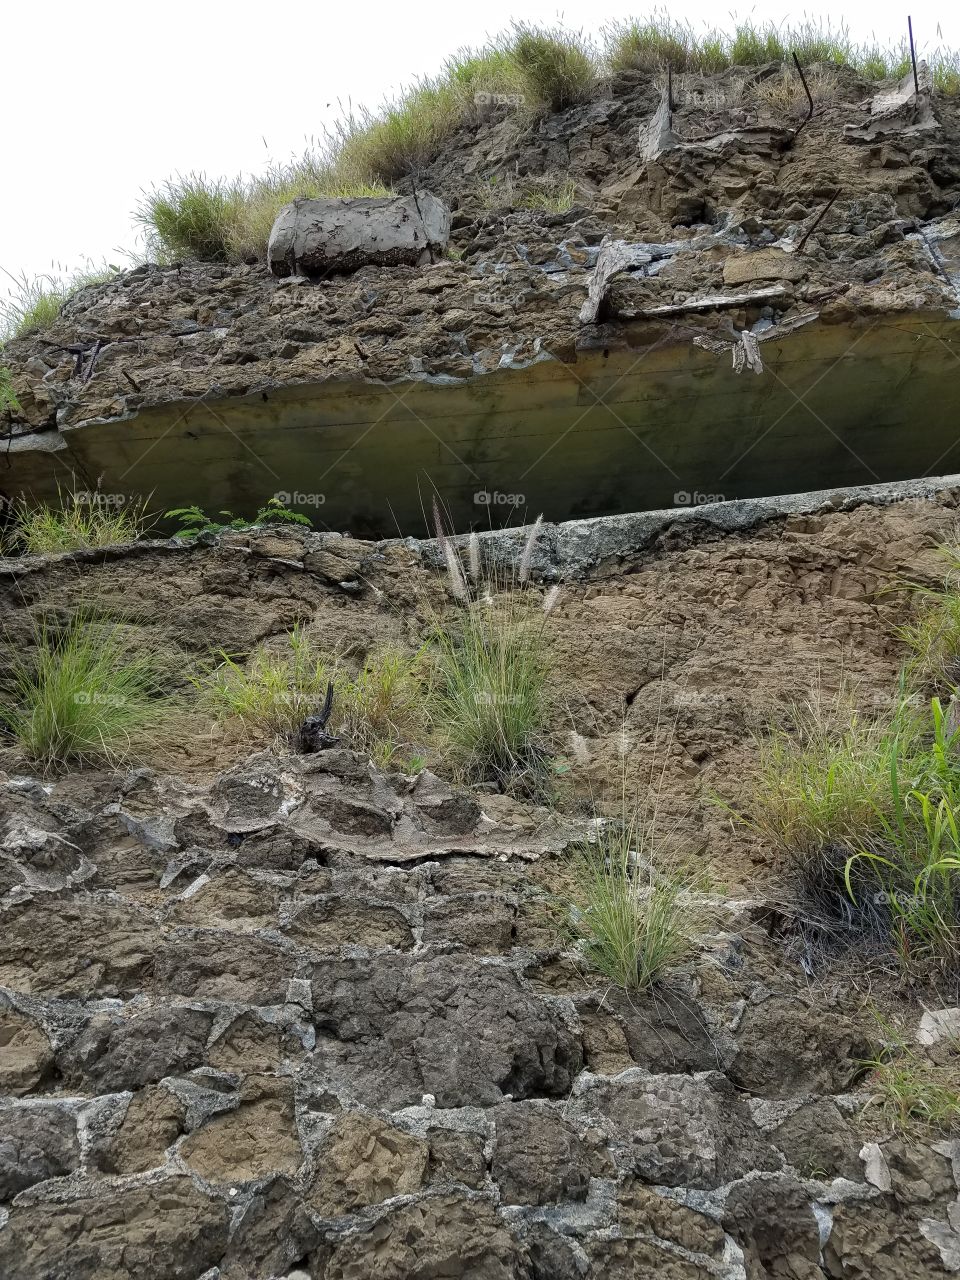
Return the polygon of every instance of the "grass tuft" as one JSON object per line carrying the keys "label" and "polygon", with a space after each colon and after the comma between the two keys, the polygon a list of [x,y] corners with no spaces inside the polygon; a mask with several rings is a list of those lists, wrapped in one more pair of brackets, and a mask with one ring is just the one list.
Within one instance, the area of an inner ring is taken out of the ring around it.
{"label": "grass tuft", "polygon": [[106,282],[117,274],[117,269],[105,264],[100,267],[90,266],[68,278],[47,274],[32,278],[25,274],[18,277],[9,276],[14,286],[5,299],[0,299],[0,346],[7,341],[24,338],[46,331],[56,322],[66,304],[84,288]]}
{"label": "grass tuft", "polygon": [[62,630],[48,617],[37,626],[32,656],[16,658],[5,679],[0,701],[0,722],[28,757],[48,772],[69,764],[104,764],[114,767],[127,758],[141,755],[143,747],[153,743],[172,707],[163,695],[163,673],[154,655],[131,655],[126,631],[120,624],[102,620],[82,611]]}
{"label": "grass tuft", "polygon": [[618,985],[630,990],[643,990],[689,955],[692,949],[691,906],[688,877],[678,871],[655,871],[648,829],[634,814],[603,828],[595,842],[586,843],[574,853],[569,865],[573,883],[569,913],[573,938],[591,966]]}
{"label": "grass tuft", "polygon": [[434,712],[439,732],[466,781],[492,781],[502,787],[541,794],[546,786],[546,755],[542,741],[550,708],[549,683],[551,668],[545,625],[549,615],[546,599],[529,584],[530,559],[540,526],[539,519],[531,528],[516,566],[510,575],[484,575],[476,539],[470,538],[466,568],[435,513],[438,538],[446,563],[448,588],[456,604],[454,612],[435,616],[431,648],[436,674]]}
{"label": "grass tuft", "polygon": [[31,506],[24,502],[14,503],[12,509],[14,524],[12,532],[5,541],[14,549],[27,554],[43,554],[96,548],[139,540],[148,530],[152,523],[146,512],[147,499],[134,499],[117,503],[99,492],[65,494],[61,490],[57,506]]}
{"label": "grass tuft", "polygon": [[195,681],[203,699],[218,718],[236,717],[249,735],[272,734],[292,739],[306,717],[316,712],[322,704],[330,681],[334,686],[333,712],[328,730],[342,737],[344,745],[369,755],[378,765],[387,766],[404,750],[409,753],[423,742],[427,728],[429,697],[422,675],[421,657],[388,646],[370,654],[356,677],[349,676],[335,656],[320,652],[298,626],[279,647],[259,647],[244,664],[222,651],[214,669]]}
{"label": "grass tuft", "polygon": [[950,1062],[936,1063],[882,1023],[887,1044],[878,1056],[861,1064],[869,1070],[868,1085],[874,1089],[869,1103],[880,1108],[891,1129],[905,1130],[915,1128],[947,1134],[960,1132],[960,1076],[957,1071],[956,1045]]}

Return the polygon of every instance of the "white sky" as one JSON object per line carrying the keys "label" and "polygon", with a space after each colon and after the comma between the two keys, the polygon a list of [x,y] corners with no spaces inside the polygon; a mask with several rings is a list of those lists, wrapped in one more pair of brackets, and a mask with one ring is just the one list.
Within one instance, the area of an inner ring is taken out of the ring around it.
{"label": "white sky", "polygon": [[[14,275],[72,271],[89,261],[118,260],[117,249],[134,245],[135,231],[130,217],[142,190],[176,172],[203,171],[211,175],[249,173],[298,151],[338,114],[338,102],[373,105],[418,75],[433,73],[457,47],[478,44],[516,18],[563,23],[594,33],[608,19],[647,14],[648,8],[615,0],[573,0],[558,11],[557,0],[485,0],[481,5],[435,0],[431,4],[286,0],[276,9],[244,0],[165,0],[161,3],[58,0],[12,0],[3,17],[3,95],[6,120],[0,165],[0,266]],[[842,10],[854,38],[896,42],[905,35],[906,13],[911,11],[921,52],[940,46],[960,47],[960,6],[910,0],[905,5],[849,0]],[[761,6],[735,9],[736,16],[797,22],[805,16],[838,19],[840,5],[806,2],[801,9]],[[670,11],[676,17],[728,26],[727,11],[703,0],[683,0]]]}

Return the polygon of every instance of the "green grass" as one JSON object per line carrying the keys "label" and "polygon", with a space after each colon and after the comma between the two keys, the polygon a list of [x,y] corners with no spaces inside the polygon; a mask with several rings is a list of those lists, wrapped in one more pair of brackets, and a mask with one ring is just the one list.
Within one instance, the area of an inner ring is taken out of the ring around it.
{"label": "green grass", "polygon": [[290,736],[297,730],[305,717],[317,711],[323,700],[329,682],[337,673],[328,655],[320,653],[298,626],[279,648],[259,647],[245,664],[221,650],[214,670],[196,680],[197,686],[211,710],[220,718],[235,717],[247,731],[254,734],[261,732]]}
{"label": "green grass", "polygon": [[213,670],[195,680],[203,701],[218,719],[235,718],[252,737],[265,733],[292,738],[306,717],[316,712],[323,703],[329,682],[335,686],[329,731],[342,737],[343,745],[366,754],[382,767],[391,764],[404,753],[413,755],[426,738],[429,712],[429,688],[424,681],[420,654],[411,655],[393,646],[372,651],[356,676],[351,676],[336,656],[320,651],[298,626],[279,647],[260,646],[245,664],[222,651]]}
{"label": "green grass", "polygon": [[0,347],[7,341],[24,338],[47,331],[58,319],[65,305],[83,288],[106,282],[116,274],[116,268],[106,265],[99,268],[90,267],[67,278],[48,274],[32,278],[25,275],[10,278],[14,286],[5,299],[0,299]]}
{"label": "green grass", "polygon": [[573,855],[569,864],[571,887],[567,909],[573,939],[590,966],[619,986],[632,990],[644,990],[666,971],[682,962],[691,953],[694,922],[689,878],[679,871],[656,871],[649,829],[634,813],[602,829],[595,842],[583,844]]}
{"label": "green grass", "polygon": [[0,366],[0,413],[5,411],[18,412],[20,407],[13,384],[12,374],[9,368],[5,366]]}
{"label": "green grass", "polygon": [[[617,22],[604,28],[604,51],[606,65],[613,74],[633,71],[656,72],[670,65],[674,71],[707,74],[735,67],[752,67],[791,60],[794,51],[805,67],[819,62],[851,68],[867,80],[876,81],[902,77],[910,67],[909,52],[903,44],[890,48],[855,43],[844,25],[833,28],[829,23],[808,20],[793,28],[782,24],[745,22],[737,25],[731,33],[711,28],[696,28],[692,23],[678,21],[662,11],[646,19]],[[925,55],[933,73],[935,88],[944,95],[960,93],[960,55],[954,50],[937,50]]]}
{"label": "green grass", "polygon": [[521,23],[514,26],[504,46],[504,56],[515,70],[520,92],[534,104],[547,106],[551,111],[560,111],[589,98],[597,77],[597,55],[588,39],[581,33]]}
{"label": "green grass", "polygon": [[530,562],[540,526],[539,519],[531,528],[518,561],[509,575],[488,575],[483,572],[477,538],[470,537],[466,566],[442,527],[435,512],[438,540],[446,562],[448,587],[455,603],[452,611],[434,617],[431,647],[436,675],[434,713],[438,731],[463,777],[471,782],[492,781],[505,788],[542,794],[547,774],[543,737],[550,710],[549,686],[551,666],[546,623],[557,594],[542,596],[529,581]]}
{"label": "green grass", "polygon": [[919,1129],[945,1134],[956,1134],[960,1129],[960,1075],[957,1068],[955,1045],[950,1060],[944,1063],[936,1063],[881,1022],[887,1045],[877,1056],[862,1063],[869,1072],[867,1084],[873,1091],[869,1102],[879,1108],[890,1127],[895,1130]]}
{"label": "green grass", "polygon": [[69,764],[116,766],[127,758],[138,757],[155,742],[174,706],[163,694],[164,676],[156,656],[131,654],[127,630],[118,623],[96,618],[92,613],[81,611],[62,629],[47,617],[37,627],[31,656],[17,656],[5,676],[0,701],[0,722],[28,757],[47,772]]}
{"label": "green grass", "polygon": [[151,521],[146,511],[146,500],[132,498],[128,501],[113,502],[110,497],[97,492],[68,494],[61,492],[57,506],[40,505],[32,506],[22,501],[13,505],[14,529],[6,540],[15,549],[27,554],[42,554],[95,548],[136,541],[150,528]]}

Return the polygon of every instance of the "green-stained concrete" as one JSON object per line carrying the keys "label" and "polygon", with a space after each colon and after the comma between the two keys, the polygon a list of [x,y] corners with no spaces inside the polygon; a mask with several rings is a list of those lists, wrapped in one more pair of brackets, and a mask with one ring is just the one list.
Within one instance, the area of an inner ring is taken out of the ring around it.
{"label": "green-stained concrete", "polygon": [[[761,346],[765,372],[735,374],[729,360],[687,343],[655,342],[661,332],[639,323],[626,330],[633,349],[581,352],[573,365],[545,359],[524,369],[504,369],[468,382],[414,381],[386,386],[355,381],[283,386],[243,398],[159,404],[126,419],[84,422],[53,436],[20,438],[6,454],[0,488],[47,499],[69,483],[126,496],[151,494],[154,508],[191,504],[249,514],[273,492],[318,496],[300,505],[318,526],[381,534],[420,531],[433,492],[445,503],[457,527],[519,520],[510,498],[552,520],[670,506],[676,494],[750,497],[943,473],[960,464],[960,326],[953,322],[902,313],[840,326],[815,322]],[[487,512],[475,494],[501,495]]]}

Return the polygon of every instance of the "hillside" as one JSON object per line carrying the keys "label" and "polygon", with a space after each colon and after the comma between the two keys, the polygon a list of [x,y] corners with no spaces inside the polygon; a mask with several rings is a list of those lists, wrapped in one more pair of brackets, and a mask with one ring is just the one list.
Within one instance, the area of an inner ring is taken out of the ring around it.
{"label": "hillside", "polygon": [[[518,27],[513,43],[456,56],[437,79],[343,134],[332,168],[229,185],[184,178],[149,197],[153,260],[63,292],[0,352],[0,1280],[939,1280],[960,1270],[960,557],[956,328],[960,307],[960,76],[942,59],[917,66],[807,39],[799,73],[772,30],[695,43],[664,26],[626,30],[606,63]],[[534,71],[553,92],[528,102]]]}
{"label": "hillside", "polygon": [[[328,527],[377,536],[423,531],[421,492],[435,490],[460,528],[487,520],[478,492],[556,519],[669,505],[678,491],[736,497],[905,478],[949,469],[955,414],[951,315],[957,308],[957,201],[960,191],[957,99],[933,93],[879,91],[848,68],[807,68],[817,110],[807,123],[805,94],[795,73],[773,65],[676,78],[671,121],[663,117],[664,77],[625,72],[598,88],[590,101],[533,119],[508,106],[486,106],[395,190],[430,190],[453,210],[448,250],[428,266],[367,266],[346,276],[275,278],[261,263],[145,265],[72,295],[51,327],[5,348],[18,408],[9,411],[3,490],[50,498],[68,473],[108,494],[154,495],[158,506],[198,505],[250,513],[272,492],[288,492]],[[917,457],[914,425],[923,423],[922,453]]]}

